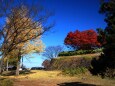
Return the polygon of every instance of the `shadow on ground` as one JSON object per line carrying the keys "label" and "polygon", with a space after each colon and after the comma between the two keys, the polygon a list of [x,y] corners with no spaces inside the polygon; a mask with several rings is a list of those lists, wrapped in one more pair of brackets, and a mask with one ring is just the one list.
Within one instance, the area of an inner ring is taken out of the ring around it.
{"label": "shadow on ground", "polygon": [[30,71],[27,70],[25,71],[20,71],[20,74],[23,75],[32,74],[37,72],[33,72],[29,70]]}
{"label": "shadow on ground", "polygon": [[0,81],[4,80],[5,79],[7,78],[0,77]]}
{"label": "shadow on ground", "polygon": [[[65,83],[57,84],[58,86],[97,86],[97,85],[93,85],[93,84],[82,83],[82,82],[65,82]],[[99,85],[98,85],[99,86]]]}
{"label": "shadow on ground", "polygon": [[[12,71],[6,71],[2,72],[2,74],[0,75],[5,76],[11,76],[17,74],[15,72],[17,71],[14,70]],[[22,70],[24,71],[20,71],[20,75],[24,75],[36,73],[37,72],[33,72],[29,70]]]}

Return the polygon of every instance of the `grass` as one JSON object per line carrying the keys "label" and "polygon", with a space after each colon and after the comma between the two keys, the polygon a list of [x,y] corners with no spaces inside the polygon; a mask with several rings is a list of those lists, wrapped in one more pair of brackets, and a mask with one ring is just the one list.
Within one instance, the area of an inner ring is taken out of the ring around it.
{"label": "grass", "polygon": [[100,56],[101,53],[97,53],[93,54],[87,54],[81,55],[69,56],[64,56],[56,58],[57,59],[62,59],[66,58],[64,59],[69,58],[91,58]]}
{"label": "grass", "polygon": [[10,79],[6,79],[2,78],[4,79],[0,79],[0,86],[13,86],[13,81]]}
{"label": "grass", "polygon": [[23,79],[27,78],[32,79],[44,78],[53,77],[55,78],[57,75],[58,73],[59,75],[60,71],[51,71],[37,70],[32,70],[31,73],[25,74],[21,74],[18,76],[13,75],[15,76],[0,76],[3,78],[4,77],[5,78],[9,78],[14,79],[12,78],[19,79]]}
{"label": "grass", "polygon": [[[10,79],[14,81],[14,86],[115,86],[115,80],[106,79],[102,79],[102,78],[96,76],[92,76],[88,71],[85,73],[75,75],[77,76],[73,76],[63,75],[64,74],[60,71],[52,71],[36,70],[32,70],[32,71],[25,73],[23,73],[18,76],[0,76],[1,78],[5,78]],[[65,60],[77,58],[86,58],[90,59],[94,57],[98,57],[100,54],[101,53],[98,53],[94,54],[89,54],[83,55],[71,56],[67,56],[55,58],[58,59],[59,61],[61,60]]]}
{"label": "grass", "polygon": [[69,77],[71,76],[66,76],[61,74],[61,71],[51,71],[35,70],[30,71],[34,73],[32,73],[23,75],[15,76],[2,76],[2,78],[5,77],[3,78],[15,79],[14,86],[60,86],[56,84],[58,84],[68,82],[68,83],[73,82],[77,82],[77,83],[79,82],[83,84],[85,83],[86,84],[100,85],[103,86],[114,86],[115,84],[115,80],[103,79],[99,78],[101,77],[93,76],[88,72],[84,74],[78,74],[77,76],[73,76]]}

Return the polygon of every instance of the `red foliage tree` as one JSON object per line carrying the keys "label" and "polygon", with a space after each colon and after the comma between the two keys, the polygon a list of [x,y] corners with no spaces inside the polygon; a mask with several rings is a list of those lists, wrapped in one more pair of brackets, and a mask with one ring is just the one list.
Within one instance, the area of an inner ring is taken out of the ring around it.
{"label": "red foliage tree", "polygon": [[95,47],[100,47],[101,46],[99,42],[97,40],[97,33],[93,30],[92,29],[90,30],[83,31],[81,32],[77,30],[74,32],[69,32],[67,36],[64,41],[65,45],[69,46],[75,49],[75,50],[80,49],[86,50],[93,49]]}

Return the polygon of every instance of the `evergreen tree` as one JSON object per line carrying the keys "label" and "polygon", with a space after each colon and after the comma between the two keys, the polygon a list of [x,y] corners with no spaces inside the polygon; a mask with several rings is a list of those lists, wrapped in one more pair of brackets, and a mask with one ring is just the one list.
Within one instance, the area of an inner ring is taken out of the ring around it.
{"label": "evergreen tree", "polygon": [[100,29],[98,29],[98,34],[99,32],[98,40],[102,43],[104,50],[103,48],[103,53],[101,55],[99,59],[93,59],[92,62],[92,67],[93,67],[91,71],[92,73],[96,75],[100,74],[101,76],[106,77],[115,78],[115,0],[111,0],[107,1],[104,1],[101,6],[100,9],[100,13],[101,13],[105,15],[105,21],[107,24],[106,28],[104,30]]}

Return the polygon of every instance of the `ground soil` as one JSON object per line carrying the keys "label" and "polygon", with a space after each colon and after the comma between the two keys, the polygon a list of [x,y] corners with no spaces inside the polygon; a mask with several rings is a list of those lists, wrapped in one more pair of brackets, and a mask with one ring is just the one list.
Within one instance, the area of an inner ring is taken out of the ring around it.
{"label": "ground soil", "polygon": [[33,73],[32,74],[24,75],[16,76],[18,77],[12,76],[8,78],[14,79],[13,80],[14,82],[14,86],[115,86],[115,80],[106,79],[102,79],[102,78],[96,76],[92,76],[92,75],[88,73],[79,75],[73,77],[61,75],[62,74],[58,71],[33,71]]}

